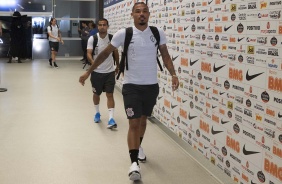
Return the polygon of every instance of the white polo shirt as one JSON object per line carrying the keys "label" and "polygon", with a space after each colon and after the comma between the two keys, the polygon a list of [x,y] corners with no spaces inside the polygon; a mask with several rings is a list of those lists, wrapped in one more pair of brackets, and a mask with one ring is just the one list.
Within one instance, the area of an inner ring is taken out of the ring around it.
{"label": "white polo shirt", "polygon": [[[54,37],[58,37],[59,36],[58,33],[59,29],[56,24],[55,26],[52,25],[50,26],[52,26],[52,30],[51,32],[51,28],[49,25],[47,28],[47,32],[52,34]],[[58,42],[58,40],[49,36],[49,41],[56,42]]]}
{"label": "white polo shirt", "polygon": [[[100,65],[94,70],[95,72],[102,73],[109,73],[114,71],[115,70],[113,57],[111,53],[108,58]],[[95,52],[94,59],[95,61],[95,59],[101,51],[102,52],[110,43],[110,42],[108,34],[104,37],[106,38],[101,38],[99,35],[99,33],[97,33],[98,40],[97,45],[94,51]],[[94,40],[92,35],[91,37],[89,37],[87,45],[87,49],[92,49],[93,51],[93,44]]]}
{"label": "white polo shirt", "polygon": [[[124,79],[123,83],[125,84],[129,83],[131,84],[148,85],[157,83],[157,66],[158,68],[157,59],[157,53],[156,40],[154,36],[149,27],[149,26],[143,31],[138,30],[134,25],[133,27],[133,35],[130,43],[128,49],[128,70],[124,69]],[[120,46],[124,46],[125,34],[125,29],[122,29],[115,33],[111,41],[112,45],[117,48]],[[158,28],[160,36],[160,45],[166,44],[166,38],[163,30]]]}

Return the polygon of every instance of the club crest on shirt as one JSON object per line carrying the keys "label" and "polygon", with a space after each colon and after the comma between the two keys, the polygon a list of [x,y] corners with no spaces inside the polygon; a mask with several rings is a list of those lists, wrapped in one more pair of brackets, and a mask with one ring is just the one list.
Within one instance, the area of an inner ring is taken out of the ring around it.
{"label": "club crest on shirt", "polygon": [[151,34],[150,39],[153,43],[155,42],[155,38],[154,35],[152,35]]}
{"label": "club crest on shirt", "polygon": [[132,117],[134,114],[133,109],[131,108],[127,108],[126,111],[126,113],[128,117]]}

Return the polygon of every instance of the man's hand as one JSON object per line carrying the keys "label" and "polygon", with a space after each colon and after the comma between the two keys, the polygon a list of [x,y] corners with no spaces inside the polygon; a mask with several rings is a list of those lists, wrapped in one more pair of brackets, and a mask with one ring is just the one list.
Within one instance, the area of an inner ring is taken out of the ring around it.
{"label": "man's hand", "polygon": [[172,76],[172,90],[174,91],[178,89],[179,85],[179,81],[177,76]]}
{"label": "man's hand", "polygon": [[119,71],[119,67],[116,67],[115,70],[115,75],[117,75]]}
{"label": "man's hand", "polygon": [[88,72],[84,73],[81,77],[80,75],[79,81],[84,87],[85,81],[89,76],[90,74]]}

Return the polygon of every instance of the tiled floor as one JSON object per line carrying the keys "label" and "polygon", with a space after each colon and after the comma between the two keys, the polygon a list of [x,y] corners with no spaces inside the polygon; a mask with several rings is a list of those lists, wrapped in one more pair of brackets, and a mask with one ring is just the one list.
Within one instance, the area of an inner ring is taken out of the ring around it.
{"label": "tiled floor", "polygon": [[[117,130],[111,131],[106,128],[108,117],[104,94],[102,95],[101,104],[102,123],[98,124],[93,123],[94,108],[92,102],[92,94],[89,79],[84,87],[79,84],[78,79],[83,72],[81,61],[58,61],[59,69],[50,68],[46,60],[25,61],[21,64],[15,63],[8,64],[6,59],[0,59],[0,88],[8,88],[7,92],[0,93],[0,184],[121,184],[132,183],[127,176],[130,163],[126,139],[128,124],[123,109],[122,96],[116,89],[115,94],[116,105],[115,118],[118,125]],[[148,163],[141,163],[142,181],[136,183],[159,184],[214,184],[218,183],[214,178],[190,157],[156,125],[149,122],[144,140],[142,144],[148,159]]]}

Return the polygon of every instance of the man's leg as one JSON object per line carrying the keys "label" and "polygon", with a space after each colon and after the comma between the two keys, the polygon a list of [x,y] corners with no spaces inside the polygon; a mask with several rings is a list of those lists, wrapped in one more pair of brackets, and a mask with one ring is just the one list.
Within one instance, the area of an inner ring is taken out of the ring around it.
{"label": "man's leg", "polygon": [[99,106],[100,100],[100,96],[95,93],[93,93],[93,101],[96,112],[94,119],[94,122],[98,123],[100,120],[100,115]]}
{"label": "man's leg", "polygon": [[117,128],[117,125],[114,119],[114,109],[115,105],[113,93],[106,93],[107,99],[107,105],[109,113],[109,119],[107,128],[111,129],[112,128]]}
{"label": "man's leg", "polygon": [[141,178],[140,167],[138,161],[138,157],[140,142],[140,126],[141,118],[138,118],[134,119],[129,119],[129,124],[128,135],[127,139],[130,157],[132,165],[131,166],[129,170],[129,179],[134,181],[136,180],[140,180]]}
{"label": "man's leg", "polygon": [[146,162],[146,155],[145,155],[142,147],[141,146],[144,135],[146,130],[147,120],[147,116],[143,115],[142,115],[140,119],[140,144],[139,149],[138,160],[141,162]]}

